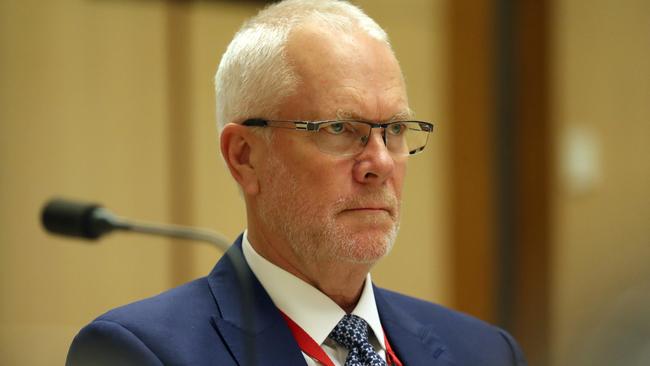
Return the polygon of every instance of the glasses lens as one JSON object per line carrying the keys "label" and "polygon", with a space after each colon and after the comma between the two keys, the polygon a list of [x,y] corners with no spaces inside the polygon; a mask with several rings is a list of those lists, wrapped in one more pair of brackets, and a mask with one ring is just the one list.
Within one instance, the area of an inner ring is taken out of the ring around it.
{"label": "glasses lens", "polygon": [[423,150],[427,142],[429,134],[431,131],[430,125],[416,121],[404,121],[389,124],[386,128],[386,141],[388,150],[398,155],[410,155],[415,154]]}
{"label": "glasses lens", "polygon": [[[371,126],[367,123],[355,121],[334,121],[321,124],[315,136],[317,146],[322,151],[329,154],[345,156],[354,155],[360,153],[364,148],[370,135]],[[385,131],[387,149],[395,155],[402,156],[415,154],[423,150],[432,129],[430,124],[416,121],[401,121],[388,124]]]}
{"label": "glasses lens", "polygon": [[316,143],[320,150],[326,153],[337,155],[353,155],[360,152],[365,144],[369,132],[370,126],[364,123],[353,121],[335,121],[322,124],[316,135]]}

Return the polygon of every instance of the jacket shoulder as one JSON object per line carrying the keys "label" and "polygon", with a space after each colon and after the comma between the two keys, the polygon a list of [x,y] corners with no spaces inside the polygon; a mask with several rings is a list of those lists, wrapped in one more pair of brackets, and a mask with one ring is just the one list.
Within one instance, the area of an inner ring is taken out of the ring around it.
{"label": "jacket shoulder", "polygon": [[206,278],[204,277],[166,291],[154,296],[115,308],[98,317],[95,321],[111,321],[120,323],[136,329],[142,326],[150,326],[154,324],[160,324],[159,328],[164,326],[175,327],[182,326],[190,321],[209,318],[215,312],[216,304],[213,298]]}
{"label": "jacket shoulder", "polygon": [[408,318],[432,331],[446,346],[455,359],[462,364],[480,364],[484,365],[491,364],[489,360],[499,360],[499,365],[504,364],[503,360],[511,360],[508,364],[525,366],[526,362],[521,348],[509,333],[500,328],[469,315],[440,305],[384,289],[377,288],[377,292],[395,312],[408,313]]}
{"label": "jacket shoulder", "polygon": [[[155,296],[116,308],[100,316],[81,330],[73,341],[68,354],[67,365],[104,364],[140,364],[145,365],[168,364],[210,364],[202,358],[211,357],[213,362],[219,360],[226,352],[220,339],[212,324],[212,317],[219,312],[206,278],[201,278]],[[132,360],[134,363],[124,363],[119,360]],[[208,355],[205,350],[211,350]]]}
{"label": "jacket shoulder", "polygon": [[464,313],[437,304],[389,290],[378,288],[377,290],[392,307],[396,309],[407,309],[410,314],[420,322],[431,324],[435,324],[437,328],[446,324],[453,324],[454,327],[466,327],[482,329],[483,328],[496,328],[488,323]]}

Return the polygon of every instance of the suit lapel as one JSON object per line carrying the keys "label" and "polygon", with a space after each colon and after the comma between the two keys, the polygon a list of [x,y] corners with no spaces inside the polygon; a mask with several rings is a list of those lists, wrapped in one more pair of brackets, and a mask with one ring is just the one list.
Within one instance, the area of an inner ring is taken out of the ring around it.
{"label": "suit lapel", "polygon": [[441,340],[430,327],[424,326],[408,314],[402,309],[396,309],[387,301],[383,295],[382,290],[374,288],[375,299],[383,328],[391,346],[404,366],[422,365],[449,366],[456,364],[446,347]]}
{"label": "suit lapel", "polygon": [[[215,329],[220,335],[239,365],[244,366],[251,365],[251,355],[255,355],[255,366],[262,365],[299,365],[304,366],[306,363],[298,346],[284,320],[270,298],[248,266],[243,256],[240,236],[233,245],[217,264],[214,269],[208,277],[208,281],[219,310],[212,318],[212,322]],[[241,284],[233,262],[239,263]],[[248,286],[250,292],[243,291],[243,286]],[[251,301],[243,301],[248,296]]]}

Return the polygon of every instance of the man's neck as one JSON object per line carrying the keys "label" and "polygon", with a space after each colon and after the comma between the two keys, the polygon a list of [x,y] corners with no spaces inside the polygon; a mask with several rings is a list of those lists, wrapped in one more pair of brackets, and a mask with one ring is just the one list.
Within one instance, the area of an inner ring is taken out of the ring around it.
{"label": "man's neck", "polygon": [[331,299],[347,313],[351,313],[357,305],[363,289],[364,283],[371,266],[367,264],[361,264],[338,261],[306,261],[299,258],[290,250],[280,250],[291,247],[286,243],[273,242],[256,232],[248,230],[248,239],[256,252],[267,260],[304,281],[320,291]]}

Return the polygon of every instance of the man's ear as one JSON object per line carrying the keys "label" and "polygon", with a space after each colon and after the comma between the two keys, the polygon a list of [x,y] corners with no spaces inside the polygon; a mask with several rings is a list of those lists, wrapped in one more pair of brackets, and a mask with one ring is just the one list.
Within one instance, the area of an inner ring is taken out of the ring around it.
{"label": "man's ear", "polygon": [[254,165],[251,160],[252,143],[255,138],[246,127],[238,124],[230,123],[223,128],[220,138],[220,146],[222,155],[234,179],[237,181],[245,195],[256,195],[259,191],[259,183],[257,173]]}

